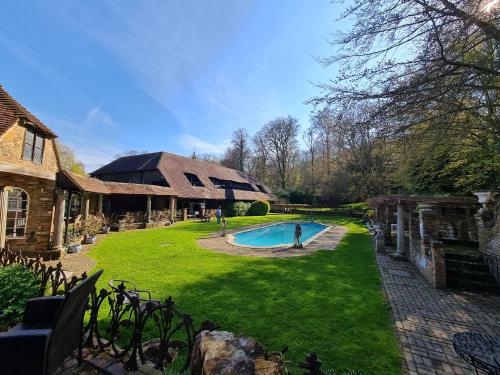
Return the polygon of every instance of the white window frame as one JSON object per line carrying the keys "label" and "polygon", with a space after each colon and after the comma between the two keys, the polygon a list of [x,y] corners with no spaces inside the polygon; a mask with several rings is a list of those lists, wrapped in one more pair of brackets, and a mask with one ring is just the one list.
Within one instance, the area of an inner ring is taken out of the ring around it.
{"label": "white window frame", "polygon": [[[8,196],[7,199],[7,221],[13,218],[9,218],[9,212],[15,212],[14,222],[14,226],[10,228],[12,228],[12,234],[7,235],[7,228],[8,230],[7,224],[5,228],[6,239],[24,239],[26,236],[26,231],[28,223],[28,219],[30,200],[29,194],[23,189],[15,186],[10,186],[6,188]],[[20,204],[20,209],[15,209],[17,210],[10,209],[9,204],[10,203],[9,198],[10,193],[15,190],[18,190],[22,193],[26,194],[26,207],[23,211],[22,205],[24,204],[22,198]],[[24,227],[23,235],[19,236],[16,233],[18,228]],[[18,224],[20,219],[24,219],[24,226],[19,226]],[[25,217],[18,218],[18,216],[21,212],[25,211]]]}

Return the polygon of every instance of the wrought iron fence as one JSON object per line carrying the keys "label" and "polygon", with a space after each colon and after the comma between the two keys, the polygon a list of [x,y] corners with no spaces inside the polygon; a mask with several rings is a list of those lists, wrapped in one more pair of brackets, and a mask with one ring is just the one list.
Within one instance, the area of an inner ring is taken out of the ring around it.
{"label": "wrought iron fence", "polygon": [[[110,285],[110,289],[104,288],[93,291],[87,305],[87,317],[84,329],[84,346],[104,352],[121,361],[129,370],[138,370],[139,361],[143,364],[149,361],[158,369],[162,370],[172,365],[178,359],[182,357],[181,372],[188,371],[195,340],[199,333],[206,330],[212,331],[220,327],[207,319],[197,326],[193,318],[177,307],[173,299],[169,297],[164,301],[144,297],[144,292],[127,288],[125,280],[115,285]],[[39,296],[64,294],[88,276],[84,272],[80,277],[74,276],[68,277],[63,270],[60,262],[54,267],[45,265],[39,257],[29,258],[20,252],[15,252],[6,248],[0,250],[0,266],[5,267],[13,264],[17,264],[32,270],[40,281]],[[297,366],[305,371],[303,375],[326,375],[321,369],[322,363],[315,353],[311,353]],[[145,328],[156,333],[156,338],[144,341]]]}

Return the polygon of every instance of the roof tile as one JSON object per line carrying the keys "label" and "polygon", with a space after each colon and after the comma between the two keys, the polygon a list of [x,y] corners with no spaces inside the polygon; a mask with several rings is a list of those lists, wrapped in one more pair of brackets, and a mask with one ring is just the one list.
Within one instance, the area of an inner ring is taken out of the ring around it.
{"label": "roof tile", "polygon": [[0,136],[4,134],[8,129],[14,125],[16,119],[24,119],[44,133],[52,137],[56,137],[58,136],[54,133],[37,118],[18,102],[7,93],[0,84]]}

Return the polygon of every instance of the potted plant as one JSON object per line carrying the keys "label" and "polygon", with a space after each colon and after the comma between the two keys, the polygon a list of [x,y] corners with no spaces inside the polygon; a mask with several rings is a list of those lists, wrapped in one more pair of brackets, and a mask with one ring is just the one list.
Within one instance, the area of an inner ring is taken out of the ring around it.
{"label": "potted plant", "polygon": [[83,228],[84,242],[86,244],[94,244],[96,241],[96,236],[102,228],[102,221],[100,217],[93,215],[91,215],[86,218]]}
{"label": "potted plant", "polygon": [[68,235],[66,244],[67,252],[70,253],[77,253],[81,250],[82,246],[81,241],[80,243],[81,234],[78,228],[77,228],[73,225],[68,231]]}
{"label": "potted plant", "polygon": [[115,220],[114,216],[103,216],[102,223],[102,225],[100,233],[104,234],[108,234],[110,232],[111,226],[114,222]]}

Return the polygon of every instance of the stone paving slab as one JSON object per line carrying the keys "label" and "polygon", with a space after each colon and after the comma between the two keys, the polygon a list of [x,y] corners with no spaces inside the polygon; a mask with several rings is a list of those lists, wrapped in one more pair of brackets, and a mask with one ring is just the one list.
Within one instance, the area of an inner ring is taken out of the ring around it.
{"label": "stone paving slab", "polygon": [[405,371],[411,375],[469,375],[476,374],[475,370],[457,356],[453,349],[452,342],[452,337],[455,332],[474,331],[500,337],[500,296],[466,293],[457,293],[447,290],[437,290],[432,288],[420,275],[411,263],[397,261],[384,254],[377,254],[377,262],[382,277],[383,285],[387,300],[390,304],[396,332],[401,346]]}
{"label": "stone paving slab", "polygon": [[[285,257],[302,256],[307,255],[319,250],[334,250],[340,242],[348,229],[338,225],[330,225],[329,229],[313,240],[301,249],[296,249],[292,247],[264,248],[256,248],[237,246],[227,242],[227,237],[223,237],[218,233],[211,236],[199,239],[197,242],[200,247],[232,255],[263,257]],[[227,231],[227,235],[240,231],[258,228],[277,223],[266,223],[257,225],[238,228]]]}

